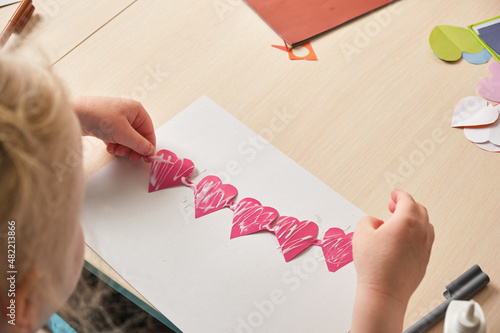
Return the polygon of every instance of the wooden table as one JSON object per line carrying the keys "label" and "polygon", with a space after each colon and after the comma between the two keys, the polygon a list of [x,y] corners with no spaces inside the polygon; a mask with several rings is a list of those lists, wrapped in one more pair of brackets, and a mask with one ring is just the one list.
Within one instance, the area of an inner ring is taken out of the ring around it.
{"label": "wooden table", "polygon": [[[152,116],[155,126],[159,127],[199,97],[205,94],[324,182],[370,215],[385,219],[391,216],[386,208],[391,188],[398,187],[407,191],[428,208],[437,235],[427,275],[411,299],[405,321],[406,328],[443,301],[442,293],[448,283],[477,262],[492,279],[487,288],[475,297],[485,311],[489,332],[500,332],[500,298],[499,291],[500,269],[500,229],[498,225],[500,194],[496,171],[498,155],[482,151],[467,141],[461,129],[450,128],[451,116],[456,103],[465,96],[478,95],[476,85],[481,78],[488,75],[488,65],[472,65],[464,61],[449,64],[434,57],[427,41],[433,26],[444,24],[464,26],[499,15],[500,6],[494,1],[454,1],[406,0],[395,3],[334,30],[312,42],[319,61],[290,61],[285,53],[270,46],[283,42],[242,0],[182,1],[148,0],[81,1],[55,0],[34,0],[37,11],[45,18],[35,31],[31,40],[40,42],[48,53],[56,71],[64,80],[73,94],[126,96],[140,100]],[[101,143],[85,138],[85,170],[88,177],[111,160]],[[86,259],[111,275],[112,270],[88,248]],[[5,22],[15,8],[11,6],[0,9],[0,19]],[[284,128],[273,126],[277,115],[288,115]],[[441,323],[430,332],[443,332]],[[112,277],[125,284],[116,273]]]}

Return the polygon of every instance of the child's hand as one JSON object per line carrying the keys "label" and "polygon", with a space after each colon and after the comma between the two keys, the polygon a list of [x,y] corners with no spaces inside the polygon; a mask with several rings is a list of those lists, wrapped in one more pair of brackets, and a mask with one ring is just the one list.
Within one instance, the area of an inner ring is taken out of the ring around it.
{"label": "child's hand", "polygon": [[154,155],[156,140],[154,129],[151,119],[141,103],[128,99],[104,97],[78,97],[73,99],[73,107],[80,121],[83,135],[92,135],[104,141],[107,146],[107,151],[111,154],[127,158],[136,163],[141,157]]}
{"label": "child's hand", "polygon": [[[390,195],[392,200],[389,204],[389,209],[393,215],[385,222],[372,217],[365,217],[360,221],[354,234],[353,243],[354,261],[357,273],[358,284],[353,319],[353,332],[401,332],[406,307],[410,297],[424,277],[434,239],[434,229],[430,223],[425,207],[415,202],[409,194],[395,188]],[[385,325],[377,321],[383,320],[385,316]]]}

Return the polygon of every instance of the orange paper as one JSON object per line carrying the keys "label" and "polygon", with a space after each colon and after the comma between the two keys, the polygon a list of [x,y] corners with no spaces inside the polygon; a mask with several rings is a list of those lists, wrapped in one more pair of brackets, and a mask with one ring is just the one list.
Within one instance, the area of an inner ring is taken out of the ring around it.
{"label": "orange paper", "polygon": [[307,42],[301,45],[309,50],[308,54],[302,57],[300,57],[294,54],[292,48],[289,48],[288,51],[289,58],[292,60],[318,60],[316,55],[314,51],[310,42]]}
{"label": "orange paper", "polygon": [[305,56],[298,56],[294,54],[293,49],[293,48],[288,47],[285,41],[285,46],[273,45],[271,46],[286,52],[287,52],[290,60],[318,60],[318,59],[314,51],[310,42],[306,42],[300,46],[307,48],[308,52]]}
{"label": "orange paper", "polygon": [[293,46],[300,44],[318,35],[334,28],[346,22],[391,2],[395,0],[306,0],[245,0],[249,6],[253,8],[258,15],[289,44]]}

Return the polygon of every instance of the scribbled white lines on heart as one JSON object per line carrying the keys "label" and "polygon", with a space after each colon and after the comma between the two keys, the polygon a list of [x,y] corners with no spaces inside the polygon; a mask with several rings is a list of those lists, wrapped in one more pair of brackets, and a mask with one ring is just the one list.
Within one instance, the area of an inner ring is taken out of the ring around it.
{"label": "scribbled white lines on heart", "polygon": [[150,182],[156,192],[164,180],[170,177],[174,182],[181,178],[182,183],[185,183],[185,178],[189,176],[192,172],[194,170],[194,166],[182,171],[183,161],[178,159],[174,162],[172,162],[172,156],[169,155],[167,159],[160,162],[156,160],[152,163],[151,170]]}
{"label": "scribbled white lines on heart", "polygon": [[285,254],[308,243],[307,241],[315,237],[311,235],[309,235],[298,239],[294,239],[291,237],[298,233],[306,227],[312,221],[306,221],[297,226],[297,219],[290,217],[281,217],[278,222],[278,223],[274,229],[274,231],[278,238],[279,239],[285,238],[285,240],[281,246],[283,254]]}

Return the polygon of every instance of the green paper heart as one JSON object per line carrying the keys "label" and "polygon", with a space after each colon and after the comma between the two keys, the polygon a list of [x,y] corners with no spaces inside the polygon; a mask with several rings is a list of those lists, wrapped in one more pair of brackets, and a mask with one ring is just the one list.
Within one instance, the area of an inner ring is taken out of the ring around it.
{"label": "green paper heart", "polygon": [[482,51],[483,47],[479,42],[467,29],[460,27],[444,25],[439,25],[434,28],[431,33],[429,39],[430,46],[436,55],[441,59],[447,61],[454,61],[459,60],[462,56],[462,52],[465,52],[474,54]]}

